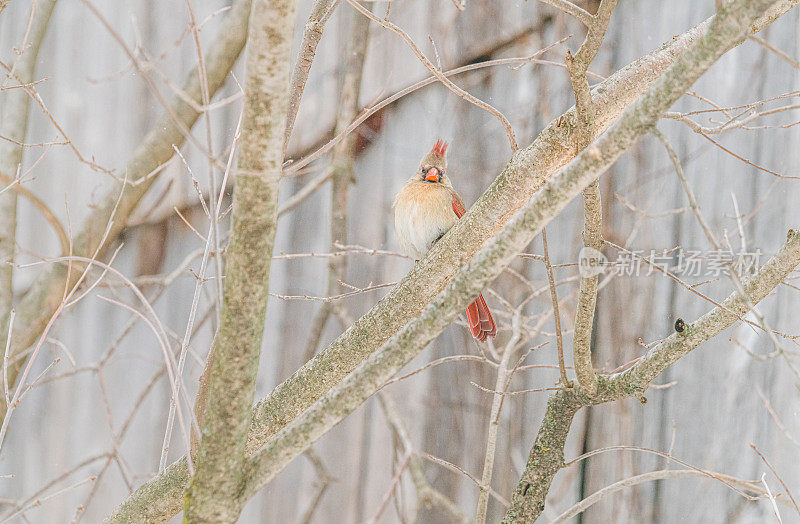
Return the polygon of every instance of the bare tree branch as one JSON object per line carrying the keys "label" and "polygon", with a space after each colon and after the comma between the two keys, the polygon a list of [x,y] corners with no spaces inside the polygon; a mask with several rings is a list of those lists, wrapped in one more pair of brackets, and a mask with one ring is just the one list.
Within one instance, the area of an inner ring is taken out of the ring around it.
{"label": "bare tree branch", "polygon": [[[158,177],[149,175],[174,155],[173,145],[180,146],[186,139],[180,127],[175,124],[171,116],[165,113],[157,121],[139,145],[124,170],[129,182],[143,181],[122,191],[124,183],[119,180],[109,191],[98,206],[93,208],[73,243],[73,254],[90,257],[101,245],[100,256],[105,253],[107,246],[102,245],[105,238],[116,236],[124,227],[125,221]],[[12,342],[12,355],[18,355],[35,343],[61,302],[65,287],[69,289],[77,282],[79,271],[68,275],[64,264],[53,264],[38,278],[16,307],[20,329],[16,330]],[[205,55],[209,87],[211,96],[221,87],[244,46],[251,0],[235,0],[230,13],[220,29],[219,36]],[[173,102],[172,108],[186,128],[193,125],[201,113],[178,97]],[[183,90],[197,101],[201,98],[199,77],[196,68],[187,77]],[[18,359],[9,368],[9,382],[14,383],[20,370],[25,364],[25,359]],[[114,218],[107,236],[106,227],[112,214]],[[5,402],[0,400],[0,417],[5,411]],[[122,192],[122,198],[117,207],[117,200]]]}
{"label": "bare tree branch", "polygon": [[606,497],[629,487],[643,483],[665,479],[674,479],[699,477],[704,478],[723,478],[730,483],[736,483],[760,496],[764,496],[767,492],[755,484],[718,473],[702,470],[700,471],[693,469],[669,470],[668,469],[649,472],[618,481],[595,492],[577,503],[552,520],[550,524],[560,524],[583,512],[596,503]]}
{"label": "bare tree branch", "polygon": [[51,226],[58,238],[61,248],[61,255],[67,255],[69,251],[69,239],[66,230],[61,222],[49,206],[33,192],[24,187],[20,180],[7,177],[0,171],[0,182],[6,183],[11,190],[29,201],[30,204],[37,209],[42,216]]}
{"label": "bare tree branch", "polygon": [[472,95],[455,84],[423,54],[408,34],[396,25],[384,19],[379,18],[362,6],[355,0],[345,0],[361,13],[383,27],[392,31],[399,35],[406,43],[417,57],[423,64],[442,84],[462,98],[480,108],[488,112],[500,121],[508,137],[512,151],[516,151],[518,147],[513,129],[507,118],[496,108]]}
{"label": "bare tree branch", "polygon": [[[598,375],[598,393],[592,398],[579,389],[559,391],[550,400],[525,470],[512,498],[512,504],[504,522],[512,522],[518,518],[527,518],[540,514],[543,508],[546,494],[553,477],[564,465],[563,449],[573,416],[582,407],[618,400],[630,396],[641,396],[650,384],[660,373],[677,360],[736,322],[749,308],[746,299],[736,291],[722,303],[689,325],[690,329],[681,333],[674,333],[654,347],[628,370],[611,376]],[[791,230],[787,243],[765,265],[756,275],[744,282],[744,288],[750,302],[758,303],[776,287],[800,262],[800,234]]]}
{"label": "bare tree branch", "polygon": [[383,391],[378,394],[379,401],[397,441],[401,443],[404,451],[409,457],[408,469],[411,475],[417,497],[418,509],[420,503],[426,506],[436,505],[449,514],[454,521],[465,523],[471,522],[455,503],[430,485],[424,473],[419,453],[412,444],[406,428],[399,414],[393,398],[388,392]]}
{"label": "bare tree branch", "polygon": [[[572,127],[558,125],[561,120],[574,118],[574,110],[550,124],[530,147],[517,151],[495,182],[462,219],[434,247],[426,258],[417,263],[400,284],[326,349],[302,367],[254,407],[248,449],[251,453],[261,448],[267,440],[299,415],[356,368],[410,320],[418,316],[424,307],[444,286],[455,272],[480,249],[511,216],[563,165],[574,155]],[[714,17],[671,40],[655,51],[619,71],[600,84],[593,92],[598,133],[604,130],[672,64],[704,37]],[[118,508],[110,521],[124,521],[126,515],[139,515],[148,521],[168,518],[180,509],[182,487],[188,478],[188,467],[184,457],[146,483]],[[750,31],[759,31],[794,6],[798,0],[778,2],[750,27]],[[579,408],[570,406],[568,412]]]}
{"label": "bare tree branch", "polygon": [[561,386],[566,387],[570,385],[566,372],[565,362],[563,348],[563,341],[560,316],[558,298],[552,267],[550,260],[546,231],[543,227],[542,232],[542,239],[545,265],[549,286],[550,295],[553,306],[554,321],[556,332],[556,337],[559,369]]}
{"label": "bare tree branch", "polygon": [[[600,137],[553,177],[475,257],[456,275],[424,310],[421,316],[412,321],[331,391],[275,435],[248,461],[250,465],[244,493],[245,498],[251,496],[313,442],[356,408],[414,357],[455,318],[460,310],[508,265],[533,237],[581,191],[654,126],[662,114],[721,56],[737,42],[743,39],[750,24],[773,3],[765,0],[749,6],[741,0],[727,8],[709,29],[708,34],[689,49]],[[507,521],[533,521],[543,508],[543,498],[555,473],[563,463],[563,442],[555,448],[544,446],[545,452],[558,460],[545,461],[530,460],[506,516]],[[789,244],[766,265],[764,270],[745,284],[747,295],[755,298],[776,286],[800,260],[800,235],[792,233]],[[572,398],[562,414],[557,411],[556,401],[550,401],[564,439],[572,417],[582,403],[576,401],[587,394],[578,388],[568,392],[558,392],[565,398]],[[639,382],[633,388],[623,373],[619,379],[611,379],[612,388],[602,391],[603,396],[641,394]],[[537,472],[544,467],[550,474],[537,483],[541,503],[529,491],[531,470]],[[693,338],[691,329],[685,335],[698,345],[712,336],[713,329],[704,332],[705,337]],[[729,307],[745,308],[743,299],[736,294]],[[648,380],[642,382],[647,384],[661,372],[663,367]],[[738,317],[730,314],[731,324]]]}
{"label": "bare tree branch", "polygon": [[737,291],[733,293],[717,307],[710,311],[694,322],[686,325],[686,329],[681,333],[675,332],[651,349],[628,370],[609,377],[609,382],[598,393],[603,401],[615,400],[614,395],[624,391],[631,395],[641,395],[644,391],[643,386],[650,383],[667,367],[701,344],[736,322],[749,311],[748,302],[756,304],[765,298],[798,264],[797,259],[800,254],[800,233],[796,230],[789,230],[786,243],[759,271],[755,277],[742,280],[744,295]]}
{"label": "bare tree branch", "polygon": [[[23,146],[17,144],[25,141],[28,126],[29,96],[23,89],[16,89],[4,92],[0,116],[0,136],[7,137],[17,142],[6,140],[0,141],[0,174],[3,182],[10,184],[14,182],[22,161]],[[17,220],[17,189],[22,189],[19,185],[8,191],[0,194],[0,340],[5,341],[9,330],[9,315],[14,301],[13,278]],[[56,0],[46,0],[31,6],[31,26],[28,38],[28,45],[16,59],[12,71],[21,84],[32,82],[35,71],[39,50],[46,33]],[[12,75],[4,75],[2,85],[5,86]],[[4,412],[4,401],[0,401],[0,419]],[[12,368],[10,380],[12,384],[16,375]],[[0,5],[0,13],[5,7],[7,3]],[[11,386],[4,382],[6,388]]]}
{"label": "bare tree branch", "polygon": [[568,0],[539,0],[542,2],[552,6],[574,17],[587,27],[591,27],[594,21],[594,16],[585,10],[579,7]]}
{"label": "bare tree branch", "polygon": [[[585,149],[595,137],[595,110],[586,74],[589,66],[596,56],[602,43],[613,11],[616,5],[616,0],[603,0],[588,27],[588,33],[577,54],[573,56],[568,50],[565,61],[576,101],[576,129],[575,134],[576,152]],[[598,275],[581,278],[574,324],[573,349],[573,362],[577,378],[582,387],[591,395],[596,391],[596,378],[592,362],[590,345],[598,290]],[[602,208],[599,184],[595,181],[584,190],[584,217],[585,223],[583,235],[584,246],[599,252],[602,246]]]}
{"label": "bare tree branch", "polygon": [[303,37],[297,62],[293,68],[290,86],[290,95],[284,139],[284,151],[290,139],[304,90],[311,68],[317,47],[322,37],[325,25],[329,19],[340,0],[316,0],[314,4],[310,15],[304,27]]}
{"label": "bare tree branch", "polygon": [[[505,346],[501,360],[498,365],[495,386],[495,391],[490,411],[487,435],[487,443],[475,520],[477,524],[484,524],[486,520],[491,484],[493,473],[500,414],[505,398],[505,392],[513,376],[512,359],[516,353],[517,346],[522,338],[522,310],[526,303],[522,303],[514,312],[512,319],[512,337]],[[542,234],[546,246],[546,235],[543,229]],[[562,374],[562,381],[567,378]],[[563,357],[561,360],[563,372]],[[549,263],[549,256],[545,259]]]}
{"label": "bare tree branch", "polygon": [[[340,93],[338,111],[335,128],[335,135],[341,134],[358,114],[359,98],[364,65],[369,39],[369,19],[350,11],[352,27],[350,38],[346,52],[345,70]],[[355,135],[350,134],[334,148],[330,171],[332,176],[330,238],[333,252],[337,245],[346,245],[348,237],[348,204],[349,188],[355,181],[354,165],[355,155]],[[316,352],[320,339],[331,313],[338,305],[330,301],[325,301],[317,312],[304,357],[307,361]],[[346,257],[331,257],[328,263],[327,295],[333,297],[340,293],[340,282],[344,282],[346,275],[347,261]]]}
{"label": "bare tree branch", "polygon": [[[627,142],[632,136],[640,136],[654,127],[658,119],[704,71],[726,51],[743,40],[752,24],[777,2],[768,0],[747,1],[740,0],[729,5],[714,18],[706,34],[687,50],[639,100],[626,109],[618,121],[567,167],[574,166],[585,155],[597,155],[598,159],[607,155],[610,150]],[[564,443],[574,414],[584,401],[580,401],[580,391],[560,392],[551,398],[542,424],[504,522],[533,521],[540,515],[544,507],[546,494],[556,472],[562,467]],[[713,310],[697,322],[706,323],[701,329],[691,328],[688,333],[674,333],[618,377],[598,381],[597,397],[608,401],[631,395],[642,395],[649,383],[669,365],[737,320],[737,315],[725,311]],[[788,243],[765,267],[757,276],[745,283],[746,296],[756,303],[770,290],[774,288],[800,261],[800,235],[792,233]],[[746,310],[744,297],[735,292],[723,305],[742,315]]]}
{"label": "bare tree branch", "polygon": [[190,522],[236,522],[244,504],[239,496],[242,483],[250,408],[253,401],[266,312],[271,261],[277,224],[278,188],[281,172],[290,75],[289,64],[293,32],[296,0],[255,0],[249,20],[245,101],[234,196],[231,239],[227,252],[221,324],[214,341],[215,350],[209,378],[207,405],[197,459],[196,472],[186,490],[185,519]]}

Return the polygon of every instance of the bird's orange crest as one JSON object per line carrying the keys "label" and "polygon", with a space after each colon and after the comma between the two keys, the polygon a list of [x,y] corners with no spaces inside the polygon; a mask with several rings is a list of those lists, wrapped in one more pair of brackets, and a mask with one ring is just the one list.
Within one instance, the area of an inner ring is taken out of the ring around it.
{"label": "bird's orange crest", "polygon": [[448,146],[448,143],[438,138],[430,153],[432,153],[439,157],[444,157]]}

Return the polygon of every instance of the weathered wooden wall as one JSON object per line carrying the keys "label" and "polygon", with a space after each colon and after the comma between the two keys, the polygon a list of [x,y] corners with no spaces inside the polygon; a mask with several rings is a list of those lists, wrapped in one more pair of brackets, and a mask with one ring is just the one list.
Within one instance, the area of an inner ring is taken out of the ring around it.
{"label": "weathered wooden wall", "polygon": [[[753,358],[774,351],[768,338],[746,326],[730,329],[676,364],[657,382],[676,385],[649,392],[647,404],[631,400],[578,413],[566,457],[604,446],[626,444],[667,451],[693,465],[748,479],[759,479],[766,468],[749,446],[753,442],[776,467],[789,487],[800,495],[800,398],[797,379],[782,358]],[[467,203],[474,201],[507,161],[510,151],[498,121],[435,84],[405,98],[384,112],[383,125],[356,163],[357,182],[349,199],[350,243],[385,249],[396,249],[391,216],[391,200],[437,136],[450,140],[450,175]],[[106,167],[120,169],[161,108],[114,40],[81,3],[64,1],[57,6],[36,74],[42,97],[82,153]],[[97,374],[85,371],[32,390],[16,412],[0,457],[0,474],[14,473],[14,479],[0,478],[0,499],[23,499],[83,459],[112,448],[111,432]],[[747,246],[771,254],[782,242],[788,228],[800,225],[798,182],[761,172],[726,154],[680,123],[664,120],[660,126],[682,158],[687,175],[716,234],[740,247],[731,194],[745,216]],[[577,49],[583,29],[563,14],[535,2],[470,0],[462,13],[446,0],[392,2],[391,20],[407,29],[430,57],[432,36],[445,69],[531,26],[535,31],[492,57],[525,55],[570,33],[577,35],[566,46]],[[602,177],[605,237],[633,249],[711,249],[691,212],[667,213],[688,204],[662,145],[649,136]],[[470,361],[442,365],[391,387],[415,446],[480,476],[491,396],[469,384],[494,385],[492,369]],[[330,486],[313,522],[360,522],[374,515],[394,473],[392,437],[377,401],[372,399],[314,446],[337,481]],[[643,354],[637,340],[652,341],[668,334],[676,317],[694,319],[710,305],[661,275],[613,278],[599,294],[596,341],[596,364],[607,371]],[[768,501],[748,502],[720,483],[706,479],[682,479],[641,485],[610,496],[583,515],[583,522],[764,522],[773,518]],[[115,266],[129,276],[170,272],[203,243],[166,206],[165,220],[157,221],[158,200],[196,202],[187,170],[175,160],[124,236]],[[574,103],[565,70],[547,65],[520,68],[495,67],[459,77],[458,84],[500,108],[512,121],[521,144],[528,144],[545,124]],[[714,1],[621,1],[592,70],[605,76],[711,15]],[[142,0],[133,3],[95,2],[131,47],[138,43],[151,59],[167,53],[158,66],[176,85],[197,60],[189,35],[176,46],[188,23],[185,2]],[[750,41],[721,59],[695,86],[697,93],[730,107],[800,89],[799,71]],[[352,10],[346,3],[338,7],[319,46],[290,151],[305,150],[333,125],[341,67]],[[37,178],[26,185],[75,228],[110,184],[109,176],[91,171],[64,146],[52,146],[31,174]],[[96,297],[103,294],[133,304],[128,291],[102,286],[59,320],[50,336],[67,345],[80,368],[96,362],[121,331],[131,314]],[[321,303],[270,299],[258,390],[262,396],[302,364],[310,322]],[[543,520],[548,521],[583,496],[624,477],[662,467],[664,460],[633,451],[611,451],[559,472]],[[138,324],[102,373],[116,432],[162,358],[157,343],[146,328]],[[493,487],[507,498],[518,479],[540,420],[548,393],[509,397],[503,411]],[[298,522],[315,494],[313,467],[301,457],[246,506],[241,522]],[[121,447],[131,484],[138,485],[157,469],[169,401],[168,384],[162,379],[143,405]],[[398,37],[374,26],[361,96],[364,105],[426,75],[424,69]],[[800,176],[800,125],[788,128],[729,132],[718,139],[745,158],[783,174]],[[279,220],[278,252],[328,252],[329,191],[326,187]],[[275,261],[269,289],[276,294],[324,295],[327,266],[324,258]],[[21,203],[18,232],[20,262],[58,254],[57,240],[33,208]],[[576,201],[548,227],[553,263],[577,261],[583,209]],[[400,279],[412,263],[402,258],[352,255],[346,281],[357,286]],[[187,270],[154,305],[165,326],[182,336],[196,280]],[[800,293],[784,285],[759,308],[775,329],[797,335]],[[472,515],[479,490],[467,478],[426,462],[428,480]],[[82,518],[97,523],[130,491],[117,467],[111,466]],[[87,484],[67,492],[26,513],[31,522],[69,522],[90,491]],[[31,2],[14,0],[0,19],[0,55],[10,60],[24,33]],[[478,353],[464,327],[452,326],[409,367],[409,371],[444,355]],[[800,57],[800,11],[794,10],[767,30],[763,37],[793,57]],[[241,105],[238,101],[212,112],[214,148],[219,153],[231,143]],[[194,338],[184,380],[193,391],[211,338],[209,321]],[[531,343],[550,342],[529,357],[528,364],[556,363],[552,319]],[[53,141],[57,133],[37,108],[32,107],[28,143]],[[512,385],[516,389],[553,386],[556,370],[529,371]],[[68,372],[72,366],[55,344],[48,344],[36,367],[40,372],[56,355],[63,358],[51,374]],[[185,146],[185,156],[205,188],[208,165],[195,147]],[[345,301],[353,316],[365,312],[384,291],[373,291]],[[513,303],[524,297],[517,281],[504,276],[493,287]],[[514,266],[539,285],[546,281],[541,263],[527,259]],[[715,300],[729,294],[732,284],[722,277],[700,287]],[[195,0],[193,4],[200,20],[224,6],[225,1]],[[757,391],[769,399],[795,443],[777,428]],[[36,278],[38,268],[16,270],[18,294]],[[565,329],[570,329],[575,300],[566,297],[561,310]],[[311,176],[283,181],[282,198],[288,197]],[[551,307],[546,292],[529,305],[529,315]],[[406,510],[412,505],[413,489],[404,481],[399,499]],[[102,460],[71,476],[73,482],[97,473]],[[32,166],[44,148],[27,148],[23,169]],[[218,16],[203,27],[202,42],[214,39]],[[188,213],[201,232],[208,226],[197,206]],[[341,333],[340,323],[329,322],[322,344]],[[423,522],[443,522],[444,516],[436,510],[420,514]],[[703,103],[685,97],[678,109],[707,108]],[[296,26],[301,29],[312,2],[303,1]],[[504,508],[492,500],[489,520],[498,520]],[[797,121],[797,112],[774,117],[769,123]],[[574,281],[558,287],[563,298],[578,288]],[[400,521],[390,505],[379,521]],[[239,92],[230,80],[218,99]],[[172,457],[183,453],[176,427]],[[575,275],[575,267],[557,269],[559,278]],[[785,507],[784,522],[799,521]],[[795,343],[783,340],[784,348],[795,353]],[[201,120],[194,135],[204,142]],[[547,57],[562,60],[563,47]],[[528,250],[541,253],[540,238]],[[212,302],[203,297],[201,315]]]}

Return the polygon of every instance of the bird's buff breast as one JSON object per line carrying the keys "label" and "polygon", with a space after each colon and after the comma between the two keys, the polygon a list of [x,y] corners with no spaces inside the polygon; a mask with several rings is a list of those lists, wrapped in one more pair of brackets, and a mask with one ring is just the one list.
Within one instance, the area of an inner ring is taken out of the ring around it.
{"label": "bird's buff breast", "polygon": [[449,189],[444,186],[421,182],[407,184],[398,195],[395,201],[395,225],[401,250],[406,254],[417,259],[423,258],[435,241],[455,224],[457,218],[452,208],[452,194]]}

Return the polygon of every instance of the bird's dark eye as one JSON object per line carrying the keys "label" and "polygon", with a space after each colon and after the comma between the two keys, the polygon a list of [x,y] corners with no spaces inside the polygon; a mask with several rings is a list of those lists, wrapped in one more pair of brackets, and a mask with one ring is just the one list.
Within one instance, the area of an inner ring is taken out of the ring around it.
{"label": "bird's dark eye", "polygon": [[421,170],[423,174],[427,174],[427,173],[429,169],[430,168],[425,168],[424,166]]}

